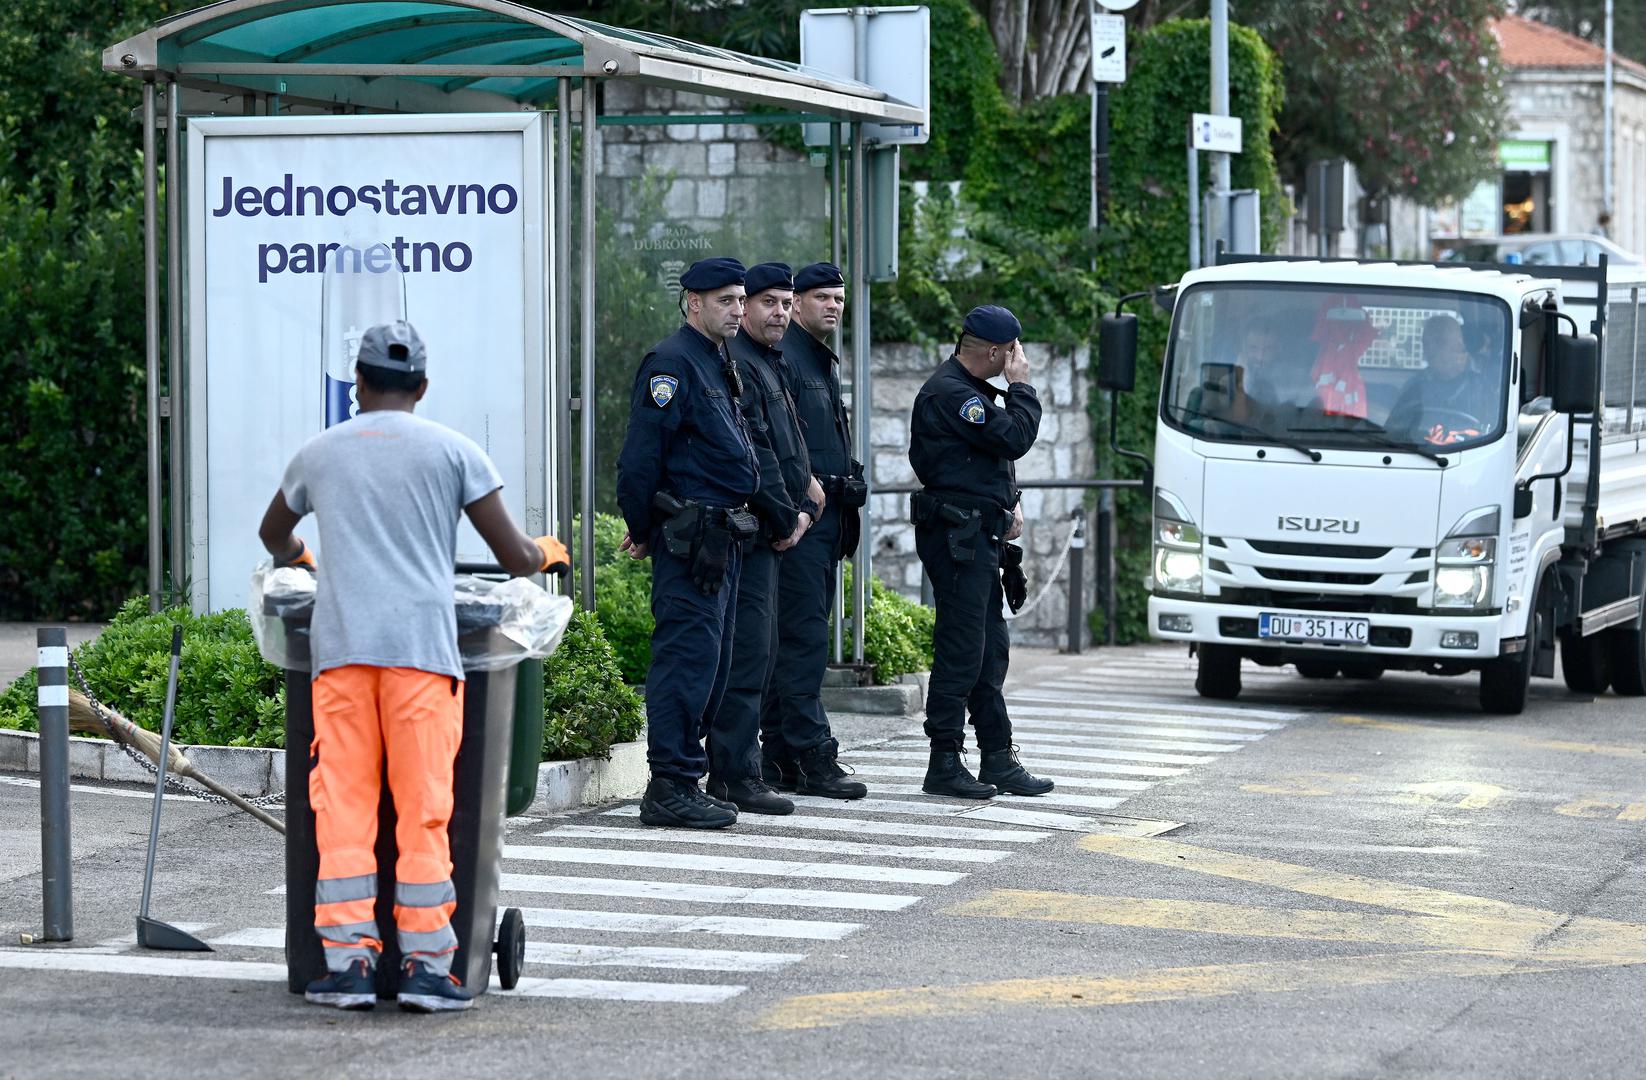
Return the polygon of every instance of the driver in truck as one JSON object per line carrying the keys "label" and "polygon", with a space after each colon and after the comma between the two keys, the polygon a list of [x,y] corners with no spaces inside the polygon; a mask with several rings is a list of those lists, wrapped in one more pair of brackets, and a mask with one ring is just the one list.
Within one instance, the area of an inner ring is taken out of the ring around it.
{"label": "driver in truck", "polygon": [[1461,321],[1450,313],[1432,314],[1423,324],[1422,340],[1426,371],[1407,382],[1391,411],[1387,428],[1436,445],[1443,445],[1473,439],[1493,431],[1499,390],[1475,362],[1465,344]]}

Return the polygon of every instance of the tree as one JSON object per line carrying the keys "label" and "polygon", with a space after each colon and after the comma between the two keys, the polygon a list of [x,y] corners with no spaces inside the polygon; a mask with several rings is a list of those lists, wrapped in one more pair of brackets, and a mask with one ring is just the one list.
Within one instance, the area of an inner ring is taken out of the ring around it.
{"label": "tree", "polygon": [[[1090,0],[972,0],[984,17],[1001,57],[1000,87],[1012,104],[1020,104],[1050,96],[1080,91],[1090,68]],[[1206,0],[1145,0],[1126,14],[1129,30],[1137,34],[1166,19],[1205,12]]]}
{"label": "tree", "polygon": [[1503,0],[1377,0],[1248,0],[1239,4],[1242,19],[1259,31],[1284,64],[1287,107],[1280,119],[1277,151],[1285,174],[1301,179],[1310,160],[1340,156],[1354,163],[1363,186],[1373,195],[1400,195],[1428,205],[1463,196],[1495,170],[1497,146],[1504,133],[1505,107],[1501,65],[1488,21],[1503,14]]}

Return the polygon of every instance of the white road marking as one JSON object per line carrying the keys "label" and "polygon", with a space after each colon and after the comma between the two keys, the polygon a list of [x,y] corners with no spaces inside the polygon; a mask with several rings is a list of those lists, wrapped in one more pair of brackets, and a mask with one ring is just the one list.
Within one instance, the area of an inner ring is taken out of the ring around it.
{"label": "white road marking", "polygon": [[586,967],[639,967],[697,971],[726,971],[749,972],[774,971],[805,958],[804,953],[789,953],[553,943],[528,942],[525,947],[527,962],[548,965]]}
{"label": "white road marking", "polygon": [[[1063,777],[1050,777],[1056,782],[1066,786],[1097,790],[1142,791],[1154,786],[1152,781]],[[923,778],[927,772],[924,768],[874,764],[857,767],[856,772],[864,778],[883,776],[903,778]],[[1168,771],[1174,776],[1177,771]]]}
{"label": "white road marking", "polygon": [[[1122,762],[1085,760],[1059,762],[1057,767],[1072,774],[1139,776],[1160,778],[1181,775],[1186,769],[1160,766],[1148,766]],[[866,775],[924,776],[927,770],[924,765],[897,765],[890,762],[915,760],[911,753],[878,752],[868,764],[853,765],[856,772]],[[854,755],[855,760],[871,755]]]}
{"label": "white road marking", "polygon": [[254,928],[245,928],[212,939],[207,943],[219,947],[268,948],[285,948],[285,930],[278,928]]}
{"label": "white road marking", "polygon": [[610,912],[580,909],[522,908],[526,926],[625,933],[697,934],[814,940],[841,940],[863,927],[862,923],[728,916],[688,916],[627,912]]}
{"label": "white road marking", "polygon": [[[98,787],[79,784],[70,784],[69,791],[76,793],[105,795],[153,801],[153,789],[147,791],[131,789]],[[39,788],[40,780],[28,777],[0,776],[0,784],[32,788]],[[165,796],[166,802],[181,802],[206,803],[206,799],[185,795],[174,795],[169,793]]]}
{"label": "white road marking", "polygon": [[527,892],[590,896],[625,897],[678,902],[892,911],[903,909],[921,900],[922,896],[770,887],[756,888],[643,880],[516,874],[502,874],[501,887],[504,892]]}
{"label": "white road marking", "polygon": [[541,979],[525,977],[512,991],[495,990],[503,997],[536,997],[652,1003],[697,1004],[719,1004],[737,996],[746,990],[747,986],[680,983],[670,983],[568,979]]}
{"label": "white road marking", "polygon": [[1266,733],[1255,733],[1147,724],[1117,724],[1047,719],[1034,716],[1016,715],[1013,721],[1013,731],[1096,732],[1143,734],[1164,738],[1178,738],[1211,741],[1247,742],[1262,739]]}
{"label": "white road marking", "polygon": [[0,969],[51,971],[69,971],[87,973],[278,982],[283,982],[288,978],[285,964],[124,954],[113,955],[74,949],[28,950],[0,949]]}
{"label": "white road marking", "polygon": [[[939,797],[922,796],[922,801],[885,800],[867,799],[854,801],[851,806],[861,806],[872,803],[882,812],[937,816],[965,816],[970,819],[1057,829],[1065,831],[1085,831],[1091,823],[1087,818],[1054,813],[1029,814],[1024,811],[991,815],[978,813],[978,802],[971,800],[952,800],[940,801]],[[809,796],[795,796],[797,804],[815,808],[829,808],[838,801]],[[1116,806],[1124,800],[1115,799]]]}
{"label": "white road marking", "polygon": [[[1122,806],[1130,796],[1104,796],[1082,795],[1056,790],[1043,796],[997,796],[989,802],[993,805],[1001,805],[1000,799],[1011,800],[1010,804],[1027,808],[1035,806],[1067,806],[1090,810],[1107,810]],[[920,787],[876,783],[871,790],[879,793],[895,795],[924,795]],[[964,812],[965,805],[956,802],[955,809]]]}
{"label": "white road marking", "polygon": [[1072,701],[1102,708],[1110,708],[1138,712],[1158,711],[1208,717],[1247,717],[1285,722],[1298,719],[1303,714],[1296,710],[1276,710],[1229,705],[1207,705],[1169,700],[1136,699],[1128,701],[1095,700],[1090,696],[1076,698],[1069,695],[1044,692],[1061,689],[1085,689],[1079,683],[1047,682],[1038,685],[1032,690],[1006,697],[1009,705],[1014,701],[1046,700],[1055,703],[1067,703]]}
{"label": "white road marking", "polygon": [[1276,731],[1285,725],[1280,723],[1212,715],[1192,716],[1179,716],[1162,713],[1134,713],[1108,708],[1091,708],[1085,709],[1013,702],[1009,706],[1012,717],[1031,716],[1052,718],[1116,720],[1132,723],[1146,723],[1188,727],[1223,727],[1255,731]]}
{"label": "white road marking", "polygon": [[647,828],[641,829],[567,825],[537,834],[544,837],[582,838],[732,847],[745,847],[777,852],[803,851],[888,858],[962,862],[993,863],[1005,858],[1010,853],[1004,850],[874,844],[840,840],[794,837],[775,839],[770,837],[720,832],[711,835],[704,830]]}
{"label": "white road marking", "polygon": [[948,885],[966,876],[960,872],[873,865],[750,858],[670,852],[656,852],[562,846],[504,845],[503,859],[693,871],[711,873],[872,882],[893,882],[909,884]]}
{"label": "white road marking", "polygon": [[[757,815],[741,816],[736,828],[740,832],[750,829],[802,830],[928,839],[976,840],[993,843],[1035,843],[1052,834],[1029,830],[1011,830],[857,819],[845,817],[822,817],[800,814],[780,817]],[[602,812],[602,816],[636,818],[640,815],[638,805],[630,804]]]}
{"label": "white road marking", "polygon": [[1020,748],[1031,743],[1055,743],[1073,746],[1165,749],[1170,750],[1189,750],[1198,753],[1226,753],[1242,749],[1245,742],[1227,743],[1202,743],[1175,739],[1149,738],[1099,733],[1077,734],[1069,732],[1044,731],[1040,732],[1014,732],[1014,738]]}

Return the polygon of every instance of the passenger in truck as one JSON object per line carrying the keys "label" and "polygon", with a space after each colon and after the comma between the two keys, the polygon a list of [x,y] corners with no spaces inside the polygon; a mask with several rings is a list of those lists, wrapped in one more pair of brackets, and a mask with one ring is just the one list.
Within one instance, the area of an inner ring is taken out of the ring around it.
{"label": "passenger in truck", "polygon": [[1388,431],[1406,438],[1442,446],[1474,439],[1495,429],[1499,389],[1466,347],[1461,321],[1451,314],[1435,314],[1423,324],[1422,339],[1426,369],[1407,383],[1389,416]]}

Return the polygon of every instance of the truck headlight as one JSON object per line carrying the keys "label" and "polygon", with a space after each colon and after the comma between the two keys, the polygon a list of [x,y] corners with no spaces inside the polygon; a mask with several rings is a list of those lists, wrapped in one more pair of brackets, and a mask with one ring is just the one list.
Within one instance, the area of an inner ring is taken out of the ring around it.
{"label": "truck headlight", "polygon": [[1491,579],[1492,569],[1489,565],[1459,566],[1446,565],[1438,567],[1435,578],[1434,608],[1471,609],[1486,606],[1491,594]]}
{"label": "truck headlight", "polygon": [[1442,565],[1459,564],[1491,564],[1495,559],[1495,538],[1475,537],[1446,539],[1436,549],[1437,562]]}
{"label": "truck headlight", "polygon": [[1199,594],[1202,590],[1202,569],[1201,554],[1198,550],[1192,551],[1157,545],[1154,562],[1154,582],[1157,587],[1169,592]]}
{"label": "truck headlight", "polygon": [[1492,595],[1492,577],[1496,551],[1496,534],[1500,526],[1501,514],[1496,506],[1484,506],[1463,515],[1436,548],[1433,605],[1435,609],[1471,610],[1489,607]]}

